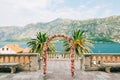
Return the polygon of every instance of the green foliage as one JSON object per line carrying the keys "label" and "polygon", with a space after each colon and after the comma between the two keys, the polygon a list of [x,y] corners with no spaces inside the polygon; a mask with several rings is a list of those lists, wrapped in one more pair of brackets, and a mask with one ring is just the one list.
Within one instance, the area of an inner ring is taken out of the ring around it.
{"label": "green foliage", "polygon": [[103,42],[113,42],[113,41],[107,38],[95,38],[93,39],[92,40],[92,41]]}
{"label": "green foliage", "polygon": [[[28,46],[32,49],[31,52],[39,53],[42,54],[44,44],[46,41],[48,37],[49,36],[45,33],[38,32],[35,39],[32,39],[28,42],[27,43]],[[54,44],[50,43],[49,42],[48,51],[55,51],[55,47]]]}
{"label": "green foliage", "polygon": [[[75,49],[75,53],[80,56],[81,56],[85,53],[90,53],[91,51],[89,47],[93,47],[93,45],[90,40],[87,40],[84,36],[84,31],[79,30],[75,30],[72,35],[72,39],[74,44]],[[64,47],[65,52],[66,51],[70,51],[69,43],[66,41],[64,41],[63,45]]]}

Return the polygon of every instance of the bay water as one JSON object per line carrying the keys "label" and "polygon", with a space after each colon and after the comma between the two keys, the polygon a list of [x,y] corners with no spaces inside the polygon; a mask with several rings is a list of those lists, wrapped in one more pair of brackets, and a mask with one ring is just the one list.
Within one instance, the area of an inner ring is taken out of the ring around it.
{"label": "bay water", "polygon": [[[103,43],[94,43],[94,48],[91,48],[92,52],[95,53],[120,53],[120,43],[111,43],[105,42]],[[0,47],[1,47],[7,44],[17,44],[21,46],[19,47],[26,48],[28,47],[26,43],[28,42],[0,42]],[[56,47],[56,51],[58,52],[62,52],[64,49],[63,45],[60,41],[59,43],[55,43]]]}

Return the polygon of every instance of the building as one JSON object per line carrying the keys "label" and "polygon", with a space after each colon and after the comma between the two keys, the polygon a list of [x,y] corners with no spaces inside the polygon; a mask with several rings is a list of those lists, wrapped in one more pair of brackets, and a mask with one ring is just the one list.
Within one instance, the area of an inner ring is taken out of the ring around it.
{"label": "building", "polygon": [[17,53],[22,53],[23,51],[23,47],[22,49],[19,45],[15,44],[8,44],[6,45],[1,48],[0,49],[0,53],[3,54],[1,53],[5,54],[6,52],[6,54]]}
{"label": "building", "polygon": [[30,53],[31,51],[31,49],[29,48],[25,48],[23,51],[23,53]]}

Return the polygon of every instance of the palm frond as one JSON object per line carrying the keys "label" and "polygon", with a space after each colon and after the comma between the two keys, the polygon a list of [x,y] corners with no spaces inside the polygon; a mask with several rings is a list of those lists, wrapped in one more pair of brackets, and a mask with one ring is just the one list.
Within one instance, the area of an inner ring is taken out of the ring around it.
{"label": "palm frond", "polygon": [[[31,49],[32,52],[34,52],[42,54],[43,48],[43,46],[46,41],[48,37],[46,33],[44,33],[38,32],[35,39],[31,39],[28,43],[27,41],[27,44]],[[50,44],[48,48],[49,51],[55,51],[55,46],[53,44],[49,43]]]}
{"label": "palm frond", "polygon": [[[92,52],[89,47],[93,47],[93,45],[91,41],[86,39],[84,36],[84,31],[79,30],[75,30],[72,35],[72,39],[75,47],[75,53],[80,56],[81,56],[85,53],[87,53]],[[63,46],[64,44],[65,51],[66,51],[70,50],[69,45],[67,41],[64,41]]]}

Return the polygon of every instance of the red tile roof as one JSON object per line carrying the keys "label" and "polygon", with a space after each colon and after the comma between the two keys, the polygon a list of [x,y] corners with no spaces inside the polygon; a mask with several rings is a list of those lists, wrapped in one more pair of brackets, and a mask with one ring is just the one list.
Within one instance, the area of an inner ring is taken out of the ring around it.
{"label": "red tile roof", "polygon": [[23,51],[23,47],[22,49],[18,44],[7,44],[6,46],[11,49],[18,53],[21,53]]}

